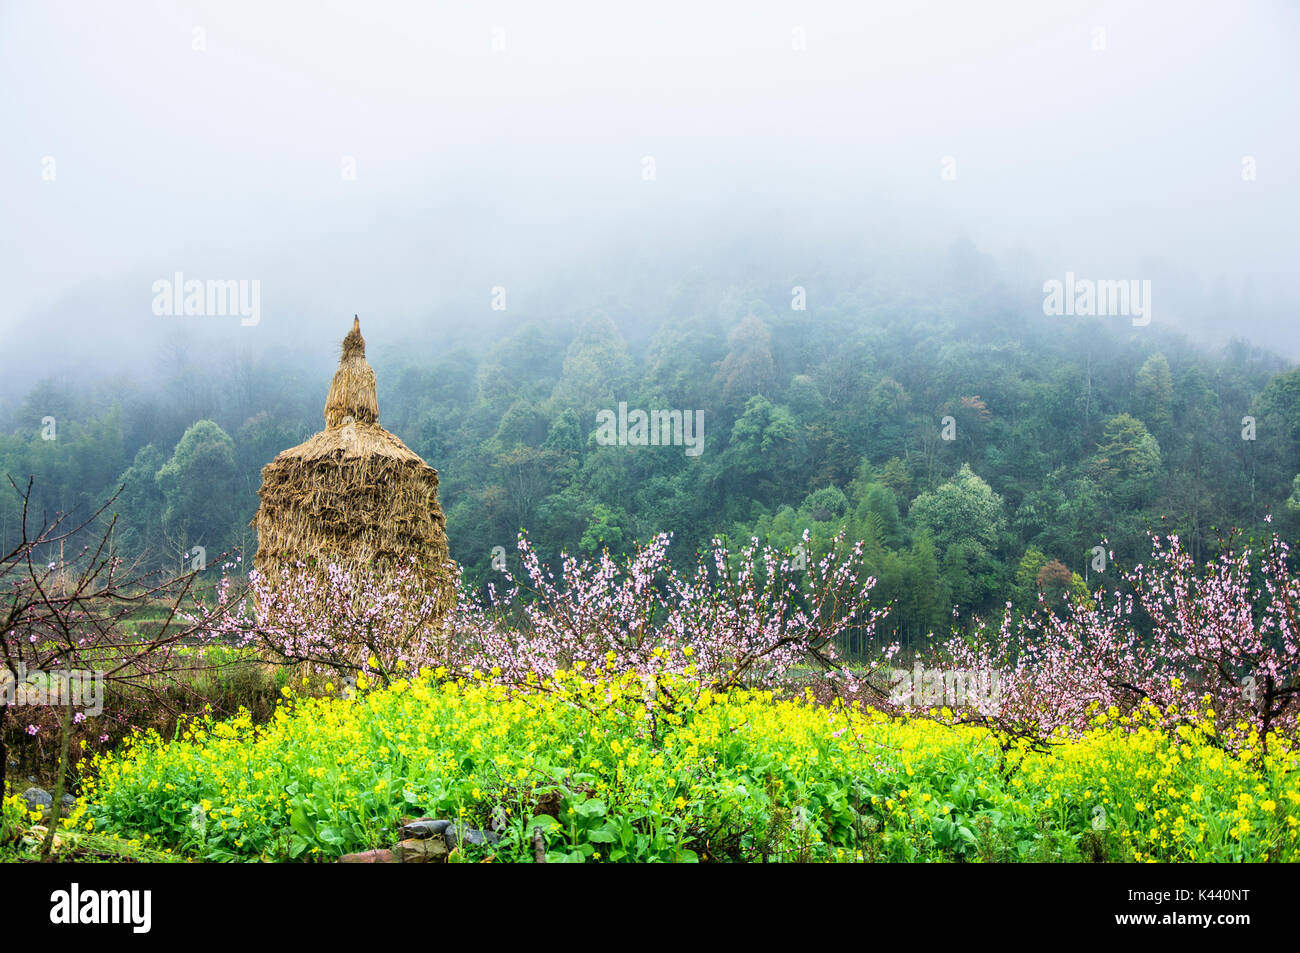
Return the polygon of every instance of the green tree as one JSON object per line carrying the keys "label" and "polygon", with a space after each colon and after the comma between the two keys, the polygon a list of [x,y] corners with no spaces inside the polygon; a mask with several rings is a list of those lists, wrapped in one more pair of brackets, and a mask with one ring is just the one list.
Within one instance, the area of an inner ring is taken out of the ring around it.
{"label": "green tree", "polygon": [[233,440],[211,420],[201,420],[190,427],[176,446],[171,457],[158,471],[155,479],[163,497],[161,523],[172,557],[180,559],[195,546],[202,546],[210,559],[219,556],[235,533],[237,521],[242,518],[246,523],[253,513],[238,514],[236,505],[238,486]]}
{"label": "green tree", "polygon": [[1170,423],[1173,388],[1170,367],[1166,358],[1157,352],[1147,359],[1137,374],[1136,383],[1136,391],[1143,420],[1155,431],[1164,435]]}
{"label": "green tree", "polygon": [[603,549],[608,549],[612,552],[621,551],[629,537],[624,527],[627,518],[617,513],[610,507],[598,502],[593,508],[592,513],[580,540],[583,550],[589,553],[595,553]]}
{"label": "green tree", "polygon": [[1003,500],[984,480],[973,472],[968,464],[963,464],[956,476],[934,490],[921,494],[912,503],[910,515],[916,526],[931,533],[940,551],[958,542],[973,542],[986,549],[992,549],[997,546],[1006,522]]}
{"label": "green tree", "polygon": [[758,395],[771,394],[774,388],[775,370],[771,347],[771,334],[762,320],[750,313],[728,335],[729,350],[718,371],[717,379],[721,387],[723,402],[729,406],[738,406]]}
{"label": "green tree", "polygon": [[881,534],[882,543],[891,548],[897,548],[903,544],[903,527],[896,495],[892,489],[881,484],[870,484],[857,510],[859,520],[872,516]]}
{"label": "green tree", "polygon": [[157,563],[164,549],[162,515],[164,499],[156,478],[166,461],[165,455],[151,444],[138,450],[132,465],[120,477],[121,492],[116,501],[118,521],[116,542],[123,554],[135,558],[149,558],[151,563]]}
{"label": "green tree", "polygon": [[1028,613],[1037,601],[1039,572],[1048,561],[1044,553],[1035,546],[1030,546],[1023,555],[1015,573],[1012,594],[1013,603],[1018,610]]}
{"label": "green tree", "polygon": [[1161,467],[1161,454],[1159,445],[1142,421],[1126,413],[1120,413],[1110,418],[1105,425],[1101,442],[1093,458],[1093,468],[1106,488],[1125,506],[1137,506],[1154,494]]}
{"label": "green tree", "polygon": [[729,469],[743,478],[735,487],[753,498],[772,500],[781,496],[784,489],[792,485],[797,472],[800,447],[800,433],[795,418],[787,408],[774,404],[764,396],[754,396],[749,399],[742,414],[733,427],[726,462]]}
{"label": "green tree", "polygon": [[[632,367],[625,340],[612,320],[602,312],[587,319],[570,345],[565,355],[560,376],[553,389],[552,398],[558,409],[573,409],[582,416],[600,409],[613,409],[629,384]],[[587,422],[594,428],[594,417],[587,417]]]}
{"label": "green tree", "polygon": [[950,594],[940,572],[938,559],[933,541],[927,532],[921,532],[916,538],[903,564],[903,591],[895,604],[895,610],[890,619],[898,635],[908,646],[917,647],[924,645],[927,637],[932,634],[942,635],[947,630],[949,609],[951,605]]}
{"label": "green tree", "polygon": [[905,462],[897,457],[890,457],[885,464],[879,482],[894,491],[899,500],[910,500],[913,486],[912,476]]}

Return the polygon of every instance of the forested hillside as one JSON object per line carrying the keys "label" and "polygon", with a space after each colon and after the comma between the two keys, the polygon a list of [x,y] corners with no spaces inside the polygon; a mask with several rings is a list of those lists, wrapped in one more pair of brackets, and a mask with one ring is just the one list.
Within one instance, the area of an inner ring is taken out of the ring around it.
{"label": "forested hillside", "polygon": [[[1300,536],[1300,372],[1265,351],[1241,343],[1210,353],[1158,324],[1134,328],[1126,318],[1050,317],[1003,290],[965,246],[956,246],[937,262],[928,287],[866,273],[851,280],[689,272],[657,294],[651,281],[634,295],[608,289],[600,303],[521,318],[487,309],[448,348],[409,331],[386,332],[382,316],[366,316],[383,424],[439,470],[453,556],[476,584],[489,580],[495,546],[517,567],[514,540],[523,528],[547,559],[564,550],[627,552],[658,531],[671,532],[679,559],[716,534],[765,537],[788,549],[810,530],[813,556],[841,528],[866,543],[881,595],[895,603],[888,626],[909,641],[979,613],[1096,583],[1092,549],[1106,542],[1121,565],[1142,559],[1148,527],[1180,533],[1200,559],[1215,550],[1217,533],[1233,526],[1257,532],[1267,517],[1290,540]],[[156,379],[47,380],[1,413],[0,471],[35,480],[35,498],[46,513],[94,506],[118,488],[116,542],[127,555],[179,565],[182,553],[200,544],[217,574],[216,553],[235,548],[250,556],[256,543],[249,528],[263,464],[316,430],[333,362],[282,351],[199,353],[144,343],[158,348]],[[702,447],[601,445],[596,416],[628,408],[702,413]],[[17,496],[7,486],[0,503],[0,534],[8,545],[17,533]],[[315,322],[331,342],[352,314]]]}

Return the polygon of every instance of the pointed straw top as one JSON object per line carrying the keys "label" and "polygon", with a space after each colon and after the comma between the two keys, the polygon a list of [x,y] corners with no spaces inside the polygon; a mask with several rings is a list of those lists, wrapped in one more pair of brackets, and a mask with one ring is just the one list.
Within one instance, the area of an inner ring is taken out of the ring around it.
{"label": "pointed straw top", "polygon": [[365,358],[365,343],[360,330],[358,317],[354,316],[353,328],[343,340],[340,362],[330,387],[324,410],[326,424],[330,429],[351,423],[364,424],[377,424],[378,415],[375,374]]}

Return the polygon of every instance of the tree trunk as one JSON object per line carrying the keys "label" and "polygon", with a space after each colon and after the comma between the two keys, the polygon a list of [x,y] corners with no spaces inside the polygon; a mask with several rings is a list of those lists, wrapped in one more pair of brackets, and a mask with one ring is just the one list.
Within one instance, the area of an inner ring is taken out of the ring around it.
{"label": "tree trunk", "polygon": [[0,705],[0,801],[2,801],[6,793],[8,758],[7,747],[5,743],[5,728],[7,723],[8,705]]}
{"label": "tree trunk", "polygon": [[47,831],[42,847],[41,856],[42,862],[48,862],[51,856],[56,830],[62,814],[62,800],[65,790],[73,714],[69,687],[68,692],[64,699],[61,729],[60,756],[53,800],[47,822]]}

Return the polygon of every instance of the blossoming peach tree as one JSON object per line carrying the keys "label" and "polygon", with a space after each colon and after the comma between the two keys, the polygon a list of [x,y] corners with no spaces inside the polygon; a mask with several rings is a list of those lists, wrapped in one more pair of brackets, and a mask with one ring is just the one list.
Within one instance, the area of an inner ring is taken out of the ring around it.
{"label": "blossoming peach tree", "polygon": [[[445,661],[437,599],[424,585],[415,560],[386,572],[370,571],[330,564],[322,569],[301,563],[270,573],[251,571],[240,599],[241,611],[208,618],[203,606],[196,607],[196,618],[233,644],[262,647],[284,663],[302,665],[311,671],[332,673],[349,680],[369,678],[384,682],[404,671],[410,673]],[[233,582],[228,576],[220,582],[218,605],[232,600]]]}
{"label": "blossoming peach tree", "polygon": [[632,672],[642,676],[661,702],[672,701],[658,675],[679,675],[703,689],[723,691],[737,686],[778,686],[797,666],[812,666],[828,678],[855,687],[862,679],[843,663],[836,648],[851,629],[870,634],[888,609],[871,606],[870,598],[876,579],[865,574],[862,543],[850,546],[837,537],[824,556],[808,563],[754,539],[734,553],[723,539],[715,538],[690,570],[680,570],[668,559],[669,534],[659,534],[622,563],[606,553],[594,558],[563,557],[558,575],[542,563],[524,535],[518,542],[526,577],[521,583],[511,579],[503,592],[491,587],[486,600],[463,600],[453,625],[462,668],[490,669],[512,684],[544,684],[557,670],[572,669],[616,675]]}
{"label": "blossoming peach tree", "polygon": [[[260,643],[285,661],[343,675],[380,681],[433,666],[454,674],[486,673],[517,687],[546,688],[559,670],[642,675],[661,704],[671,702],[670,690],[654,678],[670,673],[702,688],[723,690],[742,685],[776,686],[795,666],[810,665],[845,684],[856,684],[856,676],[839,660],[836,645],[851,628],[871,632],[886,610],[869,604],[875,579],[863,573],[863,547],[838,540],[823,557],[808,564],[755,540],[735,553],[718,538],[689,571],[678,570],[668,559],[670,536],[661,533],[628,558],[563,556],[557,572],[543,563],[524,535],[519,540],[525,578],[508,577],[481,595],[459,588],[456,608],[444,615],[422,588],[414,565],[381,575],[330,567],[323,573],[299,564],[271,577],[252,572],[244,611],[206,620],[206,624],[241,644]],[[224,580],[219,601],[228,604],[230,580]]]}
{"label": "blossoming peach tree", "polygon": [[[548,691],[566,674],[640,677],[646,706],[673,708],[679,692],[779,686],[810,669],[880,709],[925,716],[929,705],[899,702],[888,692],[898,645],[881,646],[875,661],[849,669],[836,650],[851,632],[869,637],[888,609],[871,603],[875,580],[864,572],[863,546],[838,537],[820,558],[808,561],[754,540],[736,550],[718,538],[685,570],[669,560],[670,537],[661,533],[626,558],[563,556],[555,568],[543,562],[524,535],[518,540],[524,572],[478,594],[459,586],[456,607],[444,614],[423,591],[414,565],[384,575],[298,567],[272,583],[251,573],[252,612],[212,620],[212,627],[248,641],[258,640],[284,660],[382,682],[429,667],[451,675],[487,675],[514,687]],[[938,642],[927,658],[941,671],[993,675],[997,691],[975,693],[976,701],[940,717],[989,726],[1005,741],[1044,746],[1082,731],[1103,711],[1121,717],[1148,702],[1172,725],[1207,725],[1228,747],[1249,743],[1252,735],[1265,750],[1271,734],[1295,735],[1300,698],[1300,660],[1297,635],[1300,588],[1286,543],[1275,536],[1261,547],[1224,540],[1219,557],[1198,566],[1176,536],[1153,536],[1151,559],[1122,575],[1119,584],[1058,607],[1044,600],[1027,616],[1007,608],[1000,623]]]}
{"label": "blossoming peach tree", "polygon": [[[107,517],[115,496],[81,519],[64,512],[35,523],[31,522],[32,478],[24,486],[8,481],[22,502],[17,544],[0,555],[0,795],[4,795],[8,757],[4,734],[11,707],[25,716],[27,734],[35,736],[52,727],[59,741],[52,819],[48,824],[41,855],[49,857],[68,775],[72,726],[104,712],[104,693],[111,688],[118,697],[135,696],[162,710],[170,705],[168,692],[196,695],[190,676],[202,665],[191,650],[211,637],[205,629],[183,622],[181,608],[192,596],[196,572],[143,571],[118,557],[113,545],[114,518]],[[230,606],[218,601],[205,612],[209,619],[220,619]]]}
{"label": "blossoming peach tree", "polygon": [[1043,602],[1027,618],[1014,615],[1009,604],[998,629],[985,628],[977,638],[951,637],[935,652],[936,663],[1000,671],[1001,687],[998,711],[975,713],[968,717],[1039,744],[1083,729],[1100,710],[1121,717],[1146,701],[1158,707],[1169,725],[1197,723],[1218,735],[1224,745],[1235,746],[1254,736],[1266,752],[1271,732],[1295,737],[1300,704],[1300,580],[1291,567],[1289,546],[1275,534],[1261,545],[1239,545],[1235,535],[1223,540],[1219,556],[1198,566],[1176,535],[1152,535],[1152,558],[1123,574],[1120,585],[1071,602],[1059,612]]}

